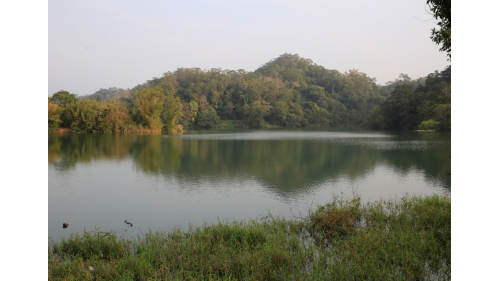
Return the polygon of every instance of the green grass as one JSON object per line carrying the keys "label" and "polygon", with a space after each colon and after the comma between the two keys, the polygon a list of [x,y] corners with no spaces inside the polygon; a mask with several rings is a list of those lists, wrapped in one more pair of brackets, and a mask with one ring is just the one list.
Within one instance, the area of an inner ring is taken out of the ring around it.
{"label": "green grass", "polygon": [[[247,121],[243,120],[220,120],[219,124],[217,125],[217,129],[250,129],[250,128]],[[265,122],[262,124],[262,128],[273,129],[279,128],[283,128],[283,126],[273,125],[269,123]]]}
{"label": "green grass", "polygon": [[150,232],[136,240],[117,237],[114,233],[87,232],[82,235],[74,235],[59,242],[50,243],[48,256],[49,280],[296,280],[451,280],[451,201],[449,197],[432,196],[406,198],[397,202],[385,201],[361,204],[359,198],[352,200],[334,199],[332,203],[320,207],[303,219],[291,220],[269,216],[264,219],[241,222],[221,222],[217,224],[192,227],[187,231],[175,230],[171,232]]}
{"label": "green grass", "polygon": [[219,129],[244,129],[249,128],[244,120],[221,120],[217,127]]}

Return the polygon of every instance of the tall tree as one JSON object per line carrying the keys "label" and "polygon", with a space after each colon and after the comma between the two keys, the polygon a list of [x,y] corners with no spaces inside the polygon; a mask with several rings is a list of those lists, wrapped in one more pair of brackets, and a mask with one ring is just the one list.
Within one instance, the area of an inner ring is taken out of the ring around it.
{"label": "tall tree", "polygon": [[157,87],[155,88],[146,88],[138,92],[135,97],[134,101],[134,105],[136,112],[136,116],[140,124],[145,125],[145,127],[154,131],[158,131],[162,129],[163,123],[162,125],[161,115],[164,108],[164,103],[165,97],[162,89]]}
{"label": "tall tree", "polygon": [[427,4],[429,7],[433,15],[438,21],[437,25],[438,25],[440,29],[433,28],[431,33],[431,37],[432,41],[438,45],[442,45],[439,51],[445,51],[449,54],[446,55],[451,59],[451,0],[427,0]]}
{"label": "tall tree", "polygon": [[181,102],[179,97],[176,97],[172,94],[166,94],[164,101],[164,109],[162,115],[164,126],[168,133],[175,133],[181,116],[180,106]]}
{"label": "tall tree", "polygon": [[99,115],[100,103],[96,100],[77,100],[68,105],[68,109],[66,112],[67,118],[71,123],[71,127],[74,132],[80,132],[84,133],[89,132],[96,132],[100,129],[98,125],[98,118],[95,118]]}
{"label": "tall tree", "polygon": [[67,91],[63,90],[60,91],[55,93],[54,93],[51,99],[52,102],[61,106],[64,107],[68,106],[68,105],[77,100],[75,94],[72,94]]}
{"label": "tall tree", "polygon": [[110,124],[111,130],[115,132],[124,131],[126,130],[128,125],[131,124],[131,120],[130,116],[128,112],[127,104],[119,100],[115,100],[107,103],[107,109],[108,109],[106,121]]}
{"label": "tall tree", "polygon": [[413,89],[408,84],[401,84],[396,86],[395,90],[391,94],[391,95],[380,107],[383,118],[385,122],[385,128],[393,130],[411,130],[416,129],[418,122],[418,114],[417,116],[419,98],[415,94]]}
{"label": "tall tree", "polygon": [[56,130],[58,129],[61,122],[60,117],[59,106],[51,101],[51,97],[48,100],[48,128],[51,130]]}

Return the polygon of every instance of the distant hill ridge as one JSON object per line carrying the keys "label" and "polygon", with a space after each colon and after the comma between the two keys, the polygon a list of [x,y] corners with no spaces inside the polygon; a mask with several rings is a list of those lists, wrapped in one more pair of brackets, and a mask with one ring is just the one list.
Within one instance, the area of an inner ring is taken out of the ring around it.
{"label": "distant hill ridge", "polygon": [[102,89],[91,95],[78,98],[102,101],[122,100],[130,111],[131,117],[138,118],[134,107],[138,106],[137,97],[143,92],[158,91],[165,100],[164,107],[175,105],[169,114],[166,109],[161,113],[170,115],[161,120],[175,120],[185,127],[206,128],[218,127],[221,120],[244,122],[246,127],[259,128],[267,126],[296,127],[332,127],[336,126],[399,130],[451,130],[451,66],[440,72],[436,71],[424,77],[411,78],[406,74],[401,73],[398,78],[383,85],[377,84],[375,79],[356,69],[351,69],[343,73],[328,69],[296,54],[285,53],[251,72],[243,70],[223,70],[219,68],[206,69],[194,68],[179,68],[173,72],[166,72],[160,77],[155,77],[130,89],[111,88]]}
{"label": "distant hill ridge", "polygon": [[110,88],[106,89],[101,89],[94,93],[94,94],[84,96],[80,96],[77,98],[82,99],[92,99],[100,101],[107,101],[118,100],[122,98],[131,98],[131,90],[113,87]]}
{"label": "distant hill ridge", "polygon": [[[179,68],[173,72],[168,72],[164,73],[163,77],[170,75],[178,76],[177,73],[181,74],[186,71],[204,72],[204,73],[217,71],[222,74],[237,73],[250,75],[252,74],[266,77],[277,78],[298,88],[306,87],[310,84],[321,86],[330,93],[335,88],[335,84],[339,85],[343,75],[356,74],[364,76],[369,81],[365,81],[376,85],[376,79],[368,77],[365,73],[360,72],[356,69],[350,70],[344,74],[334,69],[330,70],[326,68],[296,54],[285,53],[260,66],[259,68],[252,72],[247,72],[243,70],[227,70],[217,69],[203,70],[199,68]],[[78,99],[92,99],[100,101],[107,101],[131,98],[133,92],[150,86],[157,85],[161,78],[154,77],[151,79],[130,89],[125,89],[113,87],[106,89],[101,89],[90,95],[78,96]],[[389,90],[384,92],[385,87],[378,85],[382,88],[380,94],[385,97],[394,89],[395,84],[402,81],[400,79],[396,79],[385,84]],[[419,78],[412,81],[412,88],[416,88],[419,84],[423,85],[426,78]],[[404,77],[403,81],[408,82],[412,80],[405,74],[401,74],[399,78]]]}

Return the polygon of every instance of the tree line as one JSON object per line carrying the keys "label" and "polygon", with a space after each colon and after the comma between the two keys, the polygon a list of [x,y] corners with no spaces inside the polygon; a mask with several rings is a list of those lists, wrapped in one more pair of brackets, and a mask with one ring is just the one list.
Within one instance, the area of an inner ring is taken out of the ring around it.
{"label": "tree line", "polygon": [[201,129],[216,128],[228,123],[248,128],[277,127],[365,127],[375,129],[389,129],[402,130],[425,129],[451,130],[451,67],[418,79],[412,79],[404,74],[383,86],[376,84],[376,80],[355,69],[343,73],[325,68],[299,56],[286,53],[261,66],[256,71],[186,68],[181,68],[154,78],[127,90],[114,88],[102,89],[90,96],[79,97],[66,91],[59,91],[49,98],[49,129],[70,128],[75,132],[128,132],[139,131],[176,133],[188,128]]}

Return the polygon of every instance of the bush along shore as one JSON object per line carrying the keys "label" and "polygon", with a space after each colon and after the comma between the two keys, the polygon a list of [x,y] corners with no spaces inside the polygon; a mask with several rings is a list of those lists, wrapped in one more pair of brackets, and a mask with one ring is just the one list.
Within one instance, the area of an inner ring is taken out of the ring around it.
{"label": "bush along shore", "polygon": [[135,239],[119,237],[113,232],[88,232],[55,242],[50,242],[48,254],[48,280],[55,280],[451,280],[451,197],[434,195],[425,197],[410,197],[395,201],[380,201],[362,204],[359,198],[349,199],[335,198],[332,202],[313,211],[303,218],[289,220],[269,215],[259,219],[245,222],[223,222],[191,228],[186,231],[176,230],[169,232],[149,232]]}

